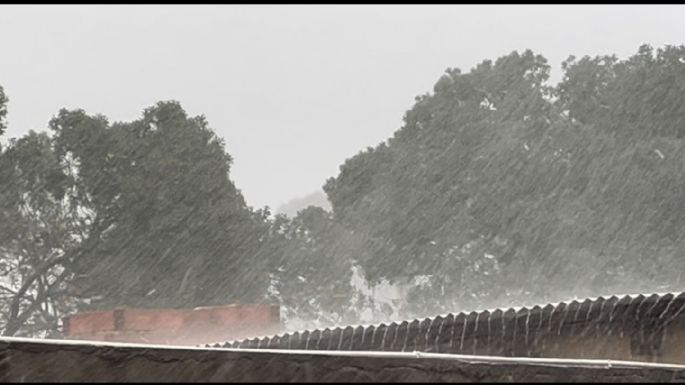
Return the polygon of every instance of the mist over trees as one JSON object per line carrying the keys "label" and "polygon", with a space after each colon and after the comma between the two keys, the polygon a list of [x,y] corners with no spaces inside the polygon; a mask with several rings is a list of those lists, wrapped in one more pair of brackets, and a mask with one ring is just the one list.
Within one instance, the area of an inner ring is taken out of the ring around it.
{"label": "mist over trees", "polygon": [[310,206],[320,207],[330,212],[330,203],[328,202],[326,194],[321,190],[319,190],[304,196],[292,199],[282,204],[277,208],[276,213],[283,214],[289,217],[295,217],[299,211]]}
{"label": "mist over trees", "polygon": [[[332,210],[311,206],[291,217],[248,206],[230,177],[232,159],[203,116],[189,117],[177,101],[161,102],[144,110],[136,122],[116,122],[78,110],[59,110],[44,133],[31,132],[0,149],[0,320],[4,335],[59,335],[59,318],[76,310],[130,306],[153,307],[190,307],[237,302],[277,302],[288,321],[297,319],[322,325],[359,322],[373,308],[374,318],[423,316],[518,303],[540,303],[564,298],[631,292],[682,290],[685,212],[681,203],[685,190],[685,46],[654,49],[646,45],[624,61],[612,55],[566,59],[562,82],[548,85],[550,67],[545,58],[528,50],[481,62],[468,72],[449,67],[430,92],[419,96],[392,137],[349,158],[323,186]],[[372,288],[396,284],[406,288],[402,300],[379,312]],[[4,132],[8,100],[0,87],[0,134]],[[361,277],[369,290],[362,290],[352,282]]]}

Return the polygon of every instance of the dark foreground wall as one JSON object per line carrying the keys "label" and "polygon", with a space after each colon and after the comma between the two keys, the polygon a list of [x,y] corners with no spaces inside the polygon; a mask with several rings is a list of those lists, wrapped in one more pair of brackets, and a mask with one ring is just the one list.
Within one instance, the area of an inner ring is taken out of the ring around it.
{"label": "dark foreground wall", "polygon": [[22,339],[6,338],[0,340],[0,381],[7,382],[105,382],[322,382],[472,382],[476,381],[519,382],[570,382],[685,382],[685,366],[613,362],[609,367],[607,362],[455,356],[426,353],[335,352],[271,351],[154,347],[146,347],[121,344],[92,344],[64,341],[29,341]]}

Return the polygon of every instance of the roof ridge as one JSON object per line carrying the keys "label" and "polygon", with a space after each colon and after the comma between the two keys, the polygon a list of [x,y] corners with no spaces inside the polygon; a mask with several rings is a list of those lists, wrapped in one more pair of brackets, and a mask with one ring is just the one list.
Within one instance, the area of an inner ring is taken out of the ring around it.
{"label": "roof ridge", "polygon": [[[455,320],[460,317],[466,319],[474,313],[477,317],[482,314],[494,314],[500,312],[502,316],[513,311],[515,315],[523,311],[531,311],[537,308],[542,310],[551,306],[556,310],[562,303],[565,311],[574,303],[581,305],[587,302],[594,303],[600,301],[614,300],[617,304],[620,300],[627,298],[631,301],[636,298],[642,297],[645,299],[655,296],[659,298],[669,295],[675,297],[685,294],[685,292],[662,292],[647,294],[615,294],[608,296],[587,297],[583,299],[576,297],[563,301],[548,303],[544,305],[539,304],[522,306],[513,306],[506,308],[501,307],[467,312],[466,311],[445,313],[427,317],[379,322],[364,324],[352,324],[303,329],[290,331],[286,331],[276,334],[225,341],[224,343],[254,340],[272,339],[276,337],[280,338],[297,334],[301,336],[306,333],[310,335],[315,332],[322,333],[327,330],[332,331],[339,329],[343,332],[348,329],[356,330],[360,327],[365,330],[371,327],[378,328],[382,326],[386,328],[394,324],[399,325],[404,323],[411,324],[416,322],[421,323],[429,320],[432,322],[438,319],[445,319],[451,316]],[[218,342],[215,344],[202,344],[202,346],[206,346],[222,344]]]}
{"label": "roof ridge", "polygon": [[491,314],[497,311],[505,313],[513,309],[516,313],[523,309],[531,310],[536,307],[543,308],[551,305],[555,307],[563,303],[568,305],[573,302],[582,303],[589,300],[595,302],[601,299],[604,300],[614,297],[619,299],[627,297],[634,298],[641,296],[649,297],[655,295],[662,297],[670,294],[676,296],[685,293],[685,291],[681,292],[665,292],[645,294],[646,293],[626,294],[616,294],[604,296],[590,297],[582,298],[576,297],[561,301],[555,302],[551,302],[544,304],[524,305],[494,308],[488,308],[480,310],[462,311],[445,313],[419,318],[406,318],[397,320],[367,323],[335,325],[319,328],[315,328],[299,329],[288,332],[282,334],[291,334],[297,332],[301,333],[308,331],[331,329],[332,330],[339,327],[343,329],[349,327],[356,328],[360,326],[364,328],[383,324],[388,325],[393,323],[400,324],[404,322],[410,323],[416,321],[420,322],[428,319],[445,318],[450,315],[455,317],[462,313],[467,316],[472,313],[481,314],[488,312]]}

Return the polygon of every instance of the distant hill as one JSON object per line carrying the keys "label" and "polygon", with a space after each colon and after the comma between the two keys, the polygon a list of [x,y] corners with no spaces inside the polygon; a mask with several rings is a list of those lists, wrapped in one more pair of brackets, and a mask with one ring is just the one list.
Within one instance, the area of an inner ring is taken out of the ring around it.
{"label": "distant hill", "polygon": [[279,206],[275,213],[284,214],[291,218],[297,215],[297,212],[309,206],[317,206],[329,211],[331,210],[331,205],[323,191],[316,191],[306,196],[293,199]]}

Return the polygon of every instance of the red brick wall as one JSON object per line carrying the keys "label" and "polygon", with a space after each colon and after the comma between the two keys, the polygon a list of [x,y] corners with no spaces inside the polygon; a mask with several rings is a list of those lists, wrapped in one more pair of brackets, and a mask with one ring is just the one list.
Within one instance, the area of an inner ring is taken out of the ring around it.
{"label": "red brick wall", "polygon": [[280,332],[279,307],[271,305],[228,305],[191,309],[121,309],[104,311],[77,313],[64,319],[64,335],[70,339],[184,345],[195,345],[249,337],[269,335]]}

